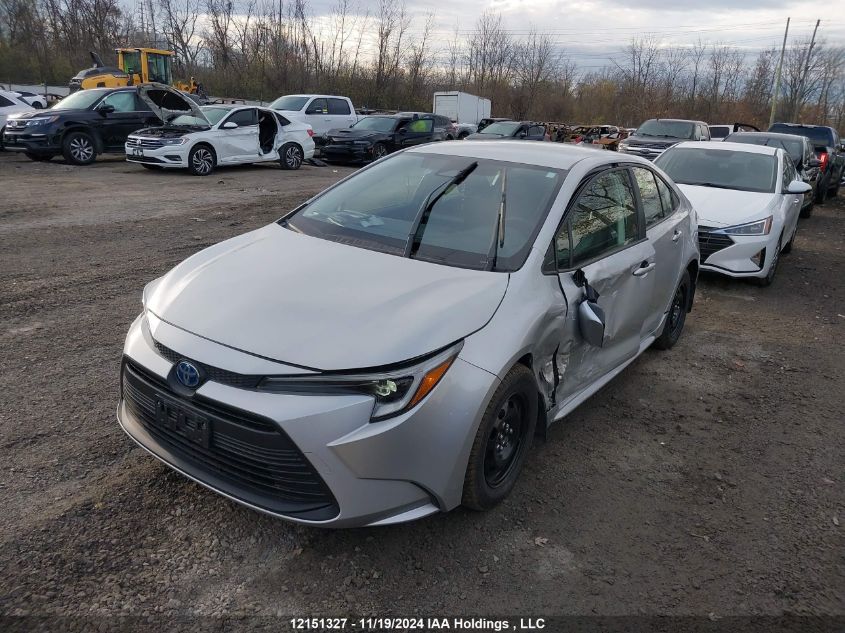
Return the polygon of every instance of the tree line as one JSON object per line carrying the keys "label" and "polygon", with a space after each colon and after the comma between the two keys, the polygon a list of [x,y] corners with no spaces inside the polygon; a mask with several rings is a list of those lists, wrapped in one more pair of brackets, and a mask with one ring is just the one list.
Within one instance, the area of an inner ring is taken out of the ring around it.
{"label": "tree line", "polygon": [[[518,36],[504,27],[500,14],[486,10],[471,27],[455,32],[447,44],[435,38],[434,15],[412,16],[403,0],[380,0],[367,12],[352,0],[337,0],[329,15],[314,16],[305,0],[138,0],[132,12],[117,0],[0,0],[0,82],[64,84],[79,70],[90,65],[88,50],[98,51],[108,63],[115,47],[152,45],[175,50],[174,75],[180,78],[196,77],[210,94],[268,101],[285,93],[314,92],[347,94],[358,107],[411,110],[430,110],[433,91],[458,89],[492,99],[495,116],[573,123],[613,123],[632,127],[653,116],[693,118],[712,122],[767,125],[780,50],[773,48],[752,54],[729,44],[699,42],[688,46],[667,46],[655,37],[635,37],[600,70],[580,69],[551,34],[534,28]],[[785,54],[776,118],[824,123],[845,129],[845,48],[818,39],[812,44],[805,40],[791,42]]]}

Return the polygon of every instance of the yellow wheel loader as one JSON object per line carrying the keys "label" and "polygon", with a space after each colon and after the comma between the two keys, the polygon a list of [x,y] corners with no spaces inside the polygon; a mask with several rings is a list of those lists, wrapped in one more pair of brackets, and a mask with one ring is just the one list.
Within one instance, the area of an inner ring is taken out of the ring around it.
{"label": "yellow wheel loader", "polygon": [[90,54],[94,65],[77,73],[68,84],[71,93],[81,89],[102,87],[113,88],[152,82],[173,85],[176,89],[191,93],[204,95],[204,89],[192,77],[190,82],[173,82],[171,68],[174,52],[166,50],[149,48],[117,48],[117,67],[106,66],[99,55],[91,50]]}

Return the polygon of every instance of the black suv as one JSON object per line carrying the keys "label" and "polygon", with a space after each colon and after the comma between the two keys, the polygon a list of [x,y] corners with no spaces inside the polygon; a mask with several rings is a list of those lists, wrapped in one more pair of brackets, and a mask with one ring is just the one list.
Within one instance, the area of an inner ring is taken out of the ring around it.
{"label": "black suv", "polygon": [[363,117],[350,128],[333,129],[327,133],[321,156],[327,161],[361,161],[376,160],[399,149],[431,142],[446,140],[446,129],[436,121],[434,115],[423,113],[400,113],[393,115],[378,115]]}
{"label": "black suv", "polygon": [[27,157],[35,161],[46,161],[61,153],[70,164],[83,165],[91,164],[99,153],[125,153],[124,144],[129,134],[141,128],[162,124],[158,118],[138,96],[136,86],[115,89],[99,88],[78,91],[64,99],[50,109],[27,113],[7,121],[3,142],[7,150],[24,151]]}
{"label": "black suv", "polygon": [[641,124],[633,134],[619,143],[618,152],[638,155],[653,161],[667,149],[678,143],[686,141],[711,141],[711,135],[708,125],[701,121],[674,119],[650,119]]}
{"label": "black suv", "polygon": [[839,135],[834,128],[825,126],[790,123],[775,123],[769,128],[769,132],[775,132],[787,134],[804,136],[813,144],[816,156],[820,162],[821,179],[816,196],[816,202],[823,203],[827,196],[836,196],[845,170],[845,153]]}
{"label": "black suv", "polygon": [[801,210],[800,217],[806,218],[811,216],[815,199],[819,196],[820,170],[821,162],[816,158],[812,144],[806,137],[770,132],[734,132],[725,137],[724,141],[782,148],[790,157],[801,180],[805,182],[811,186],[811,190],[805,194]]}
{"label": "black suv", "polygon": [[545,126],[540,123],[529,121],[498,121],[485,126],[481,131],[466,136],[466,140],[491,140],[512,139],[541,141],[545,140],[546,130]]}

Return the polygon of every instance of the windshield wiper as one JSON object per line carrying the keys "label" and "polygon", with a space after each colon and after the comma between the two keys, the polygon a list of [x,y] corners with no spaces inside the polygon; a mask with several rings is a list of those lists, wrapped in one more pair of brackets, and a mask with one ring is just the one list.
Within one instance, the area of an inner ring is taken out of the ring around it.
{"label": "windshield wiper", "polygon": [[716,183],[708,182],[686,182],[677,184],[684,184],[694,186],[700,186],[716,188],[725,189],[734,189],[734,187],[726,185]]}
{"label": "windshield wiper", "polygon": [[488,265],[484,268],[487,270],[495,270],[497,262],[499,248],[504,247],[505,235],[506,195],[506,188],[507,170],[503,168],[502,173],[501,198],[498,212],[497,227],[493,242],[488,259]]}
{"label": "windshield wiper", "polygon": [[413,258],[419,249],[426,226],[431,212],[436,202],[453,188],[465,180],[478,166],[478,162],[475,161],[460,171],[448,181],[444,184],[439,186],[429,193],[424,204],[415,218],[408,235],[403,253],[404,257]]}

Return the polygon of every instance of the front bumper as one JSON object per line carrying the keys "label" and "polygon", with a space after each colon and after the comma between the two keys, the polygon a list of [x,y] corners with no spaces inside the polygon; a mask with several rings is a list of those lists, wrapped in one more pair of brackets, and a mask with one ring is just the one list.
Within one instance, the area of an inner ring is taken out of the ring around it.
{"label": "front bumper", "polygon": [[10,132],[7,128],[3,135],[3,145],[6,150],[11,151],[19,151],[39,154],[56,153],[61,153],[60,136],[48,133],[19,131]]}
{"label": "front bumper", "polygon": [[[414,410],[381,422],[371,423],[372,399],[364,395],[300,395],[263,392],[210,379],[189,395],[180,395],[172,390],[174,362],[182,357],[215,368],[222,364],[243,374],[283,373],[285,366],[226,348],[182,331],[151,316],[135,320],[126,339],[122,396],[117,417],[125,432],[150,453],[178,471],[224,496],[273,516],[305,524],[336,527],[378,525],[406,521],[453,508],[460,503],[465,471],[471,445],[485,406],[498,382],[497,377],[458,358],[436,388]],[[174,416],[139,415],[138,396],[133,391],[131,372],[144,375],[152,385],[153,402],[147,402],[148,412],[175,400],[175,409],[187,412],[176,439],[165,437],[167,429],[156,428],[156,422],[178,426]],[[204,435],[191,427],[193,418],[210,425]],[[257,431],[241,428],[247,423],[266,425]],[[308,491],[316,491],[319,496],[308,501]],[[236,459],[220,448],[236,450]],[[178,350],[164,356],[161,349]],[[273,493],[273,484],[282,492]]]}
{"label": "front bumper", "polygon": [[327,160],[356,162],[371,160],[373,157],[373,145],[339,144],[327,144],[322,146],[321,151],[321,158]]}
{"label": "front bumper", "polygon": [[[769,235],[751,236],[726,235],[718,233],[718,229],[700,226],[698,231],[701,260],[700,268],[733,277],[765,277],[769,265],[774,255],[774,251],[777,247],[777,235],[773,229]],[[759,266],[752,258],[765,249],[765,253]]]}
{"label": "front bumper", "polygon": [[188,144],[178,145],[171,145],[154,148],[131,146],[126,143],[125,148],[126,159],[128,162],[152,164],[162,167],[181,168],[187,168],[188,164],[188,157],[189,149]]}

